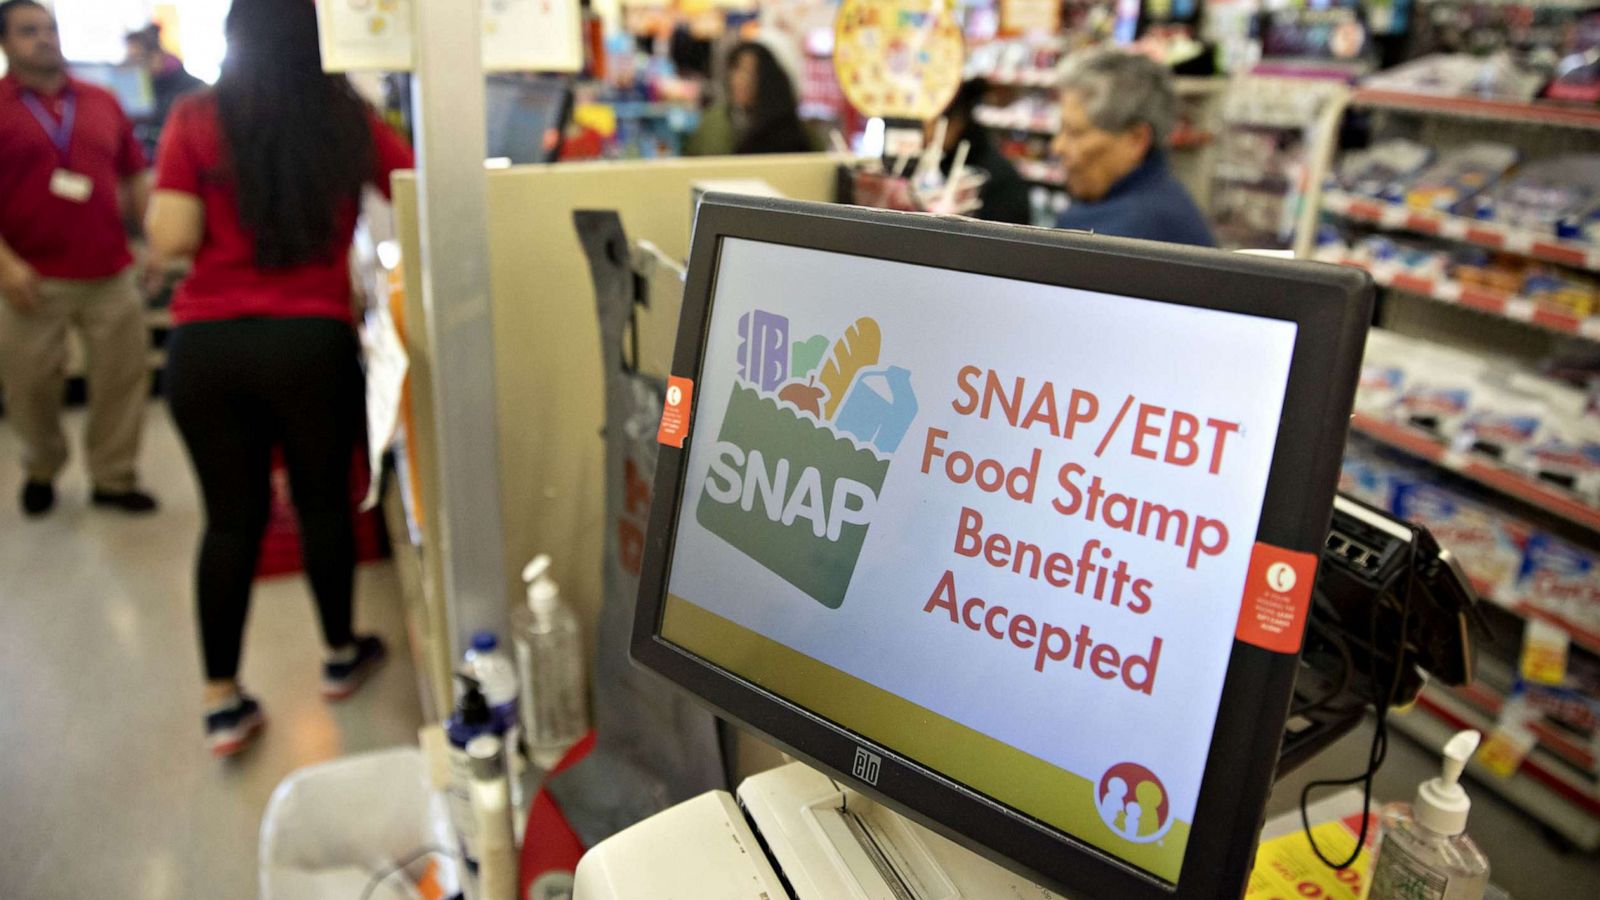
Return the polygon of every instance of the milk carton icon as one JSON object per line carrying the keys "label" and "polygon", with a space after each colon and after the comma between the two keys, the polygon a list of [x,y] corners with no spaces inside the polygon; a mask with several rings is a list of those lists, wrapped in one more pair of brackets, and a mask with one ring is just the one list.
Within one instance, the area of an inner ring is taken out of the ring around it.
{"label": "milk carton icon", "polygon": [[918,405],[910,380],[910,371],[898,366],[890,366],[884,369],[863,371],[858,376],[837,416],[835,424],[838,429],[874,446],[880,453],[891,454],[895,452],[916,417]]}

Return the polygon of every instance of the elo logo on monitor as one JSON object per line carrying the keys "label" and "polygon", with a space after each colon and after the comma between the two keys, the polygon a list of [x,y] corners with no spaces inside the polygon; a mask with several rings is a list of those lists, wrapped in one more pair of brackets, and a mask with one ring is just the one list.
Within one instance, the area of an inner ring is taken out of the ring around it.
{"label": "elo logo on monitor", "polygon": [[852,775],[871,785],[877,784],[881,768],[882,758],[864,748],[857,747],[852,768]]}

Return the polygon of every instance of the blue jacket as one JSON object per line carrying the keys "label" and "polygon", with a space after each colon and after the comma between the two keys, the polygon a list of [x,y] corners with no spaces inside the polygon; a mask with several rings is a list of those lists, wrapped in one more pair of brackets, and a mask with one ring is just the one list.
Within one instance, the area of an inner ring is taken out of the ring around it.
{"label": "blue jacket", "polygon": [[1185,189],[1169,172],[1163,152],[1152,151],[1138,167],[1114,184],[1104,198],[1096,202],[1074,202],[1058,217],[1057,228],[1091,231],[1100,234],[1212,247],[1216,244],[1204,217]]}

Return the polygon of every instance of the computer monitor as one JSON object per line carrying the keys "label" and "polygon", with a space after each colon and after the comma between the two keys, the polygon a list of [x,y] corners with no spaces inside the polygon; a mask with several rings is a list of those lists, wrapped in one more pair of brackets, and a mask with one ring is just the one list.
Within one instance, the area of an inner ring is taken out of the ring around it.
{"label": "computer monitor", "polygon": [[1371,303],[1370,280],[1354,270],[1111,238],[829,205],[711,195],[698,208],[632,643],[634,659],[802,758],[950,838],[1072,898],[1238,897],[1248,876],[1295,677],[1318,553],[1325,541]]}
{"label": "computer monitor", "polygon": [[515,165],[553,162],[559,154],[563,129],[571,110],[571,91],[568,79],[558,76],[491,75],[486,82],[487,151],[490,158],[506,158]]}
{"label": "computer monitor", "polygon": [[73,63],[71,67],[73,76],[112,91],[128,117],[137,120],[152,116],[155,112],[155,100],[148,73],[139,67],[104,63]]}

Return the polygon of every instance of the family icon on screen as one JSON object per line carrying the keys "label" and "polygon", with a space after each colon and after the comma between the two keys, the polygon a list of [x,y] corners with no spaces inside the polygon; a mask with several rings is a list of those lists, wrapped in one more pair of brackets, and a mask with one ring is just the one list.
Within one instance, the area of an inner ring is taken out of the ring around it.
{"label": "family icon on screen", "polygon": [[1150,843],[1162,837],[1169,828],[1171,820],[1168,796],[1163,784],[1147,769],[1132,762],[1115,765],[1102,777],[1097,794],[1097,808],[1103,821],[1118,836],[1136,843]]}

